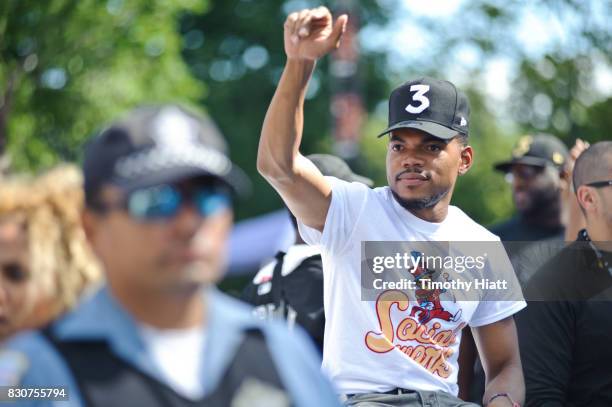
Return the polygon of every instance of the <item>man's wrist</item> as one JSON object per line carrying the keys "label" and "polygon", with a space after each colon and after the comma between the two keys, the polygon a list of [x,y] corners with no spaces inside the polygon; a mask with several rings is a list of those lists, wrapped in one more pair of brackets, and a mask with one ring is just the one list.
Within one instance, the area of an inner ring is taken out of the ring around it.
{"label": "man's wrist", "polygon": [[298,68],[307,69],[313,69],[316,64],[316,60],[294,57],[288,57],[286,63],[287,66],[290,66]]}
{"label": "man's wrist", "polygon": [[519,403],[514,401],[510,394],[506,393],[496,393],[489,397],[489,398],[485,404],[486,407],[502,407],[506,406],[511,407],[522,407]]}
{"label": "man's wrist", "polygon": [[292,58],[288,58],[286,62],[285,73],[294,78],[299,80],[304,87],[307,84],[314,70],[317,61],[312,60]]}

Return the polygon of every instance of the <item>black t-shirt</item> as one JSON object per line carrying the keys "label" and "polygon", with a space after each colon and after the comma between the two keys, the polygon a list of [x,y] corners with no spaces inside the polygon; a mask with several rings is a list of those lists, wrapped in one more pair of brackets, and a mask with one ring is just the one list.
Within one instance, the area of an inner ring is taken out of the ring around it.
{"label": "black t-shirt", "polygon": [[612,406],[612,347],[609,342],[612,335],[612,276],[604,269],[598,265],[595,253],[586,242],[576,242],[566,248],[542,267],[528,283],[525,296],[529,303],[527,308],[516,316],[522,362],[527,390],[525,406]]}
{"label": "black t-shirt", "polygon": [[488,229],[496,235],[499,236],[502,241],[532,241],[548,239],[563,239],[564,228],[561,226],[549,227],[530,224],[526,222],[519,216],[515,216],[504,222],[492,226]]}
{"label": "black t-shirt", "polygon": [[538,226],[526,223],[520,216],[515,216],[507,221],[490,227],[490,231],[500,237],[502,241],[514,268],[519,281],[523,284],[550,258],[561,250],[564,245],[564,230],[563,226],[551,227]]}

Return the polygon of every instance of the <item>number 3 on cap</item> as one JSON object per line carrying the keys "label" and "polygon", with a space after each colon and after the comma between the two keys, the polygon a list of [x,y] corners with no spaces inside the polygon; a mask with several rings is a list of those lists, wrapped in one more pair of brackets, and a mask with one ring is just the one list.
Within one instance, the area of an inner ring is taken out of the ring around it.
{"label": "number 3 on cap", "polygon": [[430,89],[429,85],[418,84],[410,86],[410,91],[416,91],[413,97],[414,101],[420,102],[420,105],[415,107],[410,104],[405,108],[406,111],[413,114],[418,114],[422,112],[430,106],[430,102],[428,98],[424,96]]}

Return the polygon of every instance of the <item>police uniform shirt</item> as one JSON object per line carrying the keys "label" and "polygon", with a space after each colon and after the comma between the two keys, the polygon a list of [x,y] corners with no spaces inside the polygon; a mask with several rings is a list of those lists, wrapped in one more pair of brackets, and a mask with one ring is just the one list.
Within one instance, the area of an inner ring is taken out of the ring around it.
{"label": "police uniform shirt", "polygon": [[[321,376],[315,350],[301,331],[290,333],[281,324],[263,323],[253,318],[249,307],[211,288],[207,294],[206,342],[201,363],[205,372],[202,383],[205,394],[213,393],[218,387],[223,386],[223,376],[231,362],[235,359],[249,329],[258,329],[265,339],[265,343],[287,394],[283,395],[273,391],[255,393],[263,397],[266,404],[276,400],[278,405],[288,405],[284,401],[291,400],[291,405],[304,406],[334,406],[339,404],[330,384]],[[81,305],[72,313],[52,325],[49,330],[57,341],[80,341],[86,343],[105,342],[114,358],[163,387],[172,389],[172,383],[161,373],[152,356],[145,348],[138,325],[112,296],[109,290],[105,287]],[[10,341],[0,353],[0,367],[13,370],[0,372],[0,378],[12,378],[12,383],[5,382],[0,384],[27,387],[66,386],[70,401],[58,402],[35,400],[19,403],[25,406],[82,406],[86,404],[70,367],[58,350],[42,332],[36,331],[22,334]],[[248,394],[251,405],[256,405],[257,400]],[[26,363],[12,363],[17,357]],[[126,399],[127,404],[135,405]],[[96,366],[90,366],[95,372]]]}

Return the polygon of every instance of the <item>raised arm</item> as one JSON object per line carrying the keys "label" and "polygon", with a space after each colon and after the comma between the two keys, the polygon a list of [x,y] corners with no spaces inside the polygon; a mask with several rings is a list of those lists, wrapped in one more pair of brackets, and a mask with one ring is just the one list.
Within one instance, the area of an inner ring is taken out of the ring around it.
{"label": "raised arm", "polygon": [[306,89],[317,60],[338,46],[347,22],[347,15],[342,15],[334,22],[328,8],[321,7],[290,14],[284,25],[284,43],[287,60],[285,68],[264,120],[259,146],[257,163],[258,171],[278,192],[294,215],[304,224],[322,231],[331,200],[331,187],[315,166],[298,152],[303,130],[303,108]]}

